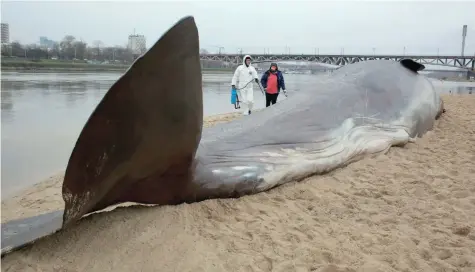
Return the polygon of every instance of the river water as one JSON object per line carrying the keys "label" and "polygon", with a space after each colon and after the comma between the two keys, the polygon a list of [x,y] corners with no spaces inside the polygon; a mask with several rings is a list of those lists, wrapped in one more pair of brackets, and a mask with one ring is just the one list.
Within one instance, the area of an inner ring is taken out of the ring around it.
{"label": "river water", "polygon": [[[120,77],[121,73],[89,73],[79,72],[75,73],[53,72],[37,73],[23,72],[2,72],[1,83],[1,193],[2,197],[7,197],[22,189],[38,182],[65,169],[71,152],[79,134],[90,114],[112,84]],[[236,111],[230,103],[230,83],[232,74],[203,74],[203,86],[204,112],[205,116]],[[301,74],[290,74],[285,76],[287,88],[290,95],[304,86],[316,81],[316,76]],[[475,83],[433,81],[440,92],[466,93],[475,90]],[[258,87],[254,84],[256,108],[263,108],[265,104],[264,96],[258,91]],[[286,98],[279,96],[279,101]]]}

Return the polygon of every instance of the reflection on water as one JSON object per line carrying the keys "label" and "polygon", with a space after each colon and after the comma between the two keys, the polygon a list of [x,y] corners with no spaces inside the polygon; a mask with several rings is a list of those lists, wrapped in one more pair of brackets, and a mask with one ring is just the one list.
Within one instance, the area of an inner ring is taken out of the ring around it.
{"label": "reflection on water", "polygon": [[[120,77],[120,73],[45,73],[2,72],[1,88],[2,154],[1,166],[2,196],[6,196],[17,190],[33,184],[38,181],[58,172],[64,170],[75,142],[84,124],[95,107],[113,83]],[[230,103],[230,81],[233,74],[203,74],[203,82],[204,116],[235,111],[234,107]],[[295,91],[307,87],[318,80],[316,76],[293,74],[285,76],[286,84],[290,95]],[[475,84],[470,85],[459,83],[437,81],[433,83],[440,92],[465,93],[472,92]],[[255,108],[262,108],[265,104],[264,97],[255,83]],[[279,100],[284,100],[285,96],[279,96]]]}

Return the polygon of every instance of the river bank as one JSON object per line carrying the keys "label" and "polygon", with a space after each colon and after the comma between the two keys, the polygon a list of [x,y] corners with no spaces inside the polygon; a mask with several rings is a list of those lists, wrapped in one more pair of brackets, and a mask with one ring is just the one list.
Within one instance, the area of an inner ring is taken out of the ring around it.
{"label": "river bank", "polygon": [[[82,62],[72,62],[48,60],[42,60],[38,61],[17,59],[12,59],[2,58],[1,65],[1,71],[17,71],[40,72],[125,72],[130,66],[130,64],[94,64]],[[202,73],[229,73],[234,70],[227,68],[202,68]]]}

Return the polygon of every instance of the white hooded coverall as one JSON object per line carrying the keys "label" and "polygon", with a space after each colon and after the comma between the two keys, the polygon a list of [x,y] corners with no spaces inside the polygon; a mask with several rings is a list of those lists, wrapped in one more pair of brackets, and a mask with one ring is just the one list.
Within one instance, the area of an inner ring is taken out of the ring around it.
{"label": "white hooded coverall", "polygon": [[246,66],[245,61],[246,58],[250,58],[250,55],[245,55],[243,58],[243,62],[235,71],[232,81],[231,85],[235,85],[237,90],[239,100],[242,106],[241,107],[243,114],[247,114],[250,111],[252,111],[254,102],[253,85],[255,79],[258,79],[258,74],[254,67],[250,63],[249,67]]}

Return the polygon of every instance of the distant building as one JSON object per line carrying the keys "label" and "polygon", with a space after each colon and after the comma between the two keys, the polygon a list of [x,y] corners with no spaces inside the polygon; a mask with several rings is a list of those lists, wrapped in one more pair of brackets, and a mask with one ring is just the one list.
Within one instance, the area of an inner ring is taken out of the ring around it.
{"label": "distant building", "polygon": [[9,31],[9,24],[7,23],[1,23],[1,43],[8,43],[10,42]]}
{"label": "distant building", "polygon": [[51,40],[44,36],[42,36],[38,39],[40,40],[39,44],[40,42],[40,47],[42,48],[49,49],[53,48],[53,47],[55,43],[53,40]]}
{"label": "distant building", "polygon": [[128,40],[128,44],[127,48],[132,51],[132,53],[136,56],[140,55],[146,52],[146,39],[144,35],[129,35]]}

